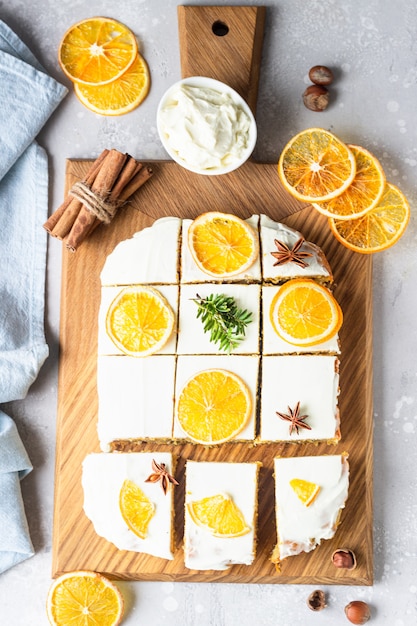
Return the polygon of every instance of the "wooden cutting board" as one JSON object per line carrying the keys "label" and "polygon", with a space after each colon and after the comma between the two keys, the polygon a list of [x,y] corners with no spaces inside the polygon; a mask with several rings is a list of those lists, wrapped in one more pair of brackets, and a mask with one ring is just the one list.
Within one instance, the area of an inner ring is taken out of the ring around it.
{"label": "wooden cutting board", "polygon": [[[310,207],[293,199],[279,183],[275,164],[249,162],[232,174],[216,177],[195,175],[170,161],[152,162],[154,176],[135,196],[129,206],[120,212],[111,225],[99,227],[74,255],[63,250],[54,530],[53,541],[53,577],[70,570],[89,569],[104,573],[114,578],[151,580],[370,585],[373,579],[372,508],[372,261],[370,256],[352,253],[339,244],[330,233],[326,220]],[[96,430],[97,414],[96,369],[97,349],[97,321],[100,298],[99,275],[105,259],[119,241],[130,237],[137,231],[152,224],[155,218],[169,215],[192,218],[208,210],[231,212],[245,218],[254,213],[264,213],[301,231],[305,237],[323,248],[335,275],[335,294],[343,309],[345,321],[341,332],[342,352],[340,378],[340,403],[342,440],[337,446],[306,444],[227,444],[210,450],[198,445],[141,444],[137,450],[171,450],[178,458],[176,476],[181,485],[175,489],[176,550],[174,561],[167,561],[142,554],[117,550],[113,545],[96,535],[90,522],[83,513],[83,495],[81,485],[81,464],[87,453],[100,452]],[[199,572],[187,570],[183,564],[182,544],[183,530],[184,468],[186,459],[221,461],[263,461],[260,476],[258,545],[256,558],[252,566],[234,566],[225,572]],[[336,454],[349,452],[351,475],[349,497],[335,538],[324,542],[313,552],[286,559],[279,574],[269,559],[276,539],[272,467],[274,456]],[[255,110],[265,12],[263,7],[206,7],[189,6],[178,8],[182,72],[184,76],[204,74],[233,85]],[[359,564],[354,571],[337,570],[331,563],[330,556],[337,547],[348,547],[355,551]],[[68,160],[66,175],[66,188],[82,178],[91,162]],[[214,33],[229,29],[223,37]]]}

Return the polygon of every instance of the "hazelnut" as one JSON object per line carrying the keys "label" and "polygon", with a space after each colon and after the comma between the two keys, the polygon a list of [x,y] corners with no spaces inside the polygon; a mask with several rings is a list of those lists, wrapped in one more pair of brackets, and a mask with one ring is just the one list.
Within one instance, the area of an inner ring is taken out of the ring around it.
{"label": "hazelnut", "polygon": [[307,600],[307,604],[311,610],[315,611],[319,611],[323,609],[327,606],[325,600],[325,593],[321,590],[314,590],[309,596]]}
{"label": "hazelnut", "polygon": [[303,96],[303,100],[304,104],[308,109],[312,111],[319,112],[323,111],[327,108],[329,100],[329,95],[328,90],[324,87],[316,85],[311,85],[304,91]]}
{"label": "hazelnut", "polygon": [[365,602],[361,601],[351,601],[345,608],[345,613],[348,620],[352,623],[357,625],[361,625],[366,623],[370,619],[371,615],[369,607]]}
{"label": "hazelnut", "polygon": [[333,75],[332,70],[325,66],[318,65],[313,67],[309,70],[309,77],[311,81],[317,85],[328,86],[333,82]]}
{"label": "hazelnut", "polygon": [[335,567],[340,568],[352,570],[356,567],[356,558],[355,554],[352,550],[345,548],[341,548],[333,552],[331,559]]}

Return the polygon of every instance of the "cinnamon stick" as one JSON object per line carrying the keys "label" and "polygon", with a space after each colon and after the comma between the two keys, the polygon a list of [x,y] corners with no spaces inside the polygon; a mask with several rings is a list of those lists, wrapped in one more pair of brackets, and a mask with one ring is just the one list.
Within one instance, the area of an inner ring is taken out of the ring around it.
{"label": "cinnamon stick", "polygon": [[109,195],[109,200],[114,202],[115,201],[122,200],[121,195],[126,187],[138,171],[142,168],[142,164],[136,162],[135,158],[128,156],[127,154],[128,158],[122,171],[121,172],[119,177],[114,186],[113,186]]}
{"label": "cinnamon stick", "polygon": [[[132,173],[130,167],[124,170],[123,167],[128,159],[133,161],[136,166],[135,160],[127,154],[123,154],[115,150],[111,150],[107,156],[91,188],[93,192],[98,194],[102,198],[112,201],[111,192],[113,187],[121,174],[118,184],[124,186],[130,180]],[[97,218],[91,211],[83,205],[68,235],[65,239],[67,248],[74,251],[77,247],[88,235],[91,231]]]}
{"label": "cinnamon stick", "polygon": [[[131,180],[121,192],[119,198],[121,203],[125,203],[145,182],[147,182],[153,174],[152,168],[148,166],[144,167],[141,163],[137,163],[137,170]],[[80,239],[75,242],[71,242],[70,245],[66,241],[66,246],[70,251],[75,252],[77,246],[81,243]],[[90,235],[95,229],[95,228],[101,224],[100,220],[96,219],[96,220],[88,233]],[[74,248],[74,243],[76,244]]]}
{"label": "cinnamon stick", "polygon": [[128,200],[130,196],[134,194],[153,174],[153,169],[149,166],[143,167],[142,164],[140,168],[136,173],[120,195],[120,199],[124,202]]}
{"label": "cinnamon stick", "polygon": [[[44,228],[53,236],[61,239],[65,237],[69,232],[83,204],[79,200],[69,195],[64,201],[48,219],[44,224]],[[92,185],[100,169],[105,158],[110,151],[106,148],[93,163],[85,175],[84,182],[89,185]]]}
{"label": "cinnamon stick", "polygon": [[44,225],[45,229],[53,236],[64,240],[68,249],[74,252],[83,240],[102,222],[109,223],[120,206],[152,176],[153,172],[149,166],[144,166],[129,155],[113,149],[103,151],[91,166],[83,180],[75,183],[72,187],[66,199],[50,217]]}

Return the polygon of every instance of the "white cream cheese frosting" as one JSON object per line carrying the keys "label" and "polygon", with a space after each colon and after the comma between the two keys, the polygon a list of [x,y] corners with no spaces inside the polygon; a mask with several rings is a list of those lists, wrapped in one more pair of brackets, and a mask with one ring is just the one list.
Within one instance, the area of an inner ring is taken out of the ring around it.
{"label": "white cream cheese frosting", "polygon": [[251,120],[241,106],[235,102],[229,93],[221,92],[209,87],[204,87],[185,85],[179,85],[164,104],[159,113],[159,125],[165,140],[171,151],[175,153],[177,157],[191,167],[202,170],[223,168],[240,161],[248,148]]}
{"label": "white cream cheese frosting", "polygon": [[[330,456],[278,458],[274,459],[274,465],[277,531],[278,539],[276,554],[279,560],[304,552],[312,551],[323,539],[329,539],[334,536],[340,519],[340,514],[348,497],[349,475],[349,467],[346,455],[328,455]],[[316,483],[320,489],[315,499],[308,507],[303,504],[291,486],[289,481],[296,478]]]}
{"label": "white cream cheese frosting", "polygon": [[178,283],[178,257],[179,235],[181,220],[175,217],[167,217],[156,220],[152,225],[134,234],[132,238],[120,242],[106,259],[100,276],[102,285],[121,285],[159,283],[174,284]]}
{"label": "white cream cheese frosting", "polygon": [[[339,416],[337,402],[339,391],[339,364],[337,356],[317,355],[302,355],[298,356],[288,356],[264,357],[262,365],[260,441],[269,441],[333,440],[339,438]],[[289,433],[291,423],[279,417],[276,413],[288,414],[288,406],[293,410],[300,401],[300,415],[308,415],[304,421],[312,430],[299,427],[299,433],[293,432]]]}
{"label": "white cream cheese frosting", "polygon": [[[157,452],[153,453],[135,453],[89,454],[84,460],[82,470],[82,484],[84,492],[84,512],[93,524],[96,533],[115,545],[118,549],[145,553],[165,559],[173,559],[173,489],[171,485],[165,495],[159,483],[146,483],[145,481],[152,472],[152,458],[158,463],[165,463],[168,472],[172,474],[172,454]],[[149,524],[146,538],[142,539],[129,529],[121,514],[119,506],[119,497],[121,488],[126,478],[136,483],[155,506],[155,512]]]}
{"label": "white cream cheese frosting", "polygon": [[277,240],[282,242],[292,249],[294,245],[302,236],[299,232],[281,223],[274,221],[267,216],[263,214],[260,217],[260,236],[262,244],[262,258],[263,280],[273,282],[288,278],[303,277],[324,279],[331,281],[333,277],[330,267],[321,249],[312,242],[304,241],[300,250],[312,255],[303,259],[306,264],[306,268],[302,268],[292,261],[281,265],[274,265],[277,259],[270,253],[276,252],[278,248],[274,242]]}
{"label": "white cream cheese frosting", "polygon": [[127,356],[98,356],[97,368],[98,416],[97,430],[101,449],[106,452],[110,449],[111,442],[117,439],[172,438],[174,403],[174,391],[176,362],[175,357],[162,355],[149,358],[138,358]]}
{"label": "white cream cheese frosting", "polygon": [[233,354],[259,354],[260,324],[260,285],[254,284],[217,284],[199,283],[201,284],[182,285],[180,298],[178,343],[177,354],[219,354],[219,345],[210,341],[210,333],[204,333],[202,320],[197,317],[198,306],[194,301],[197,295],[203,299],[209,296],[218,294],[233,297],[238,307],[252,313],[252,320],[246,328],[244,337],[237,347],[233,349]]}
{"label": "white cream cheese frosting", "polygon": [[[187,240],[188,228],[193,220],[165,217],[155,221],[153,225],[135,233],[131,238],[119,243],[107,258],[101,273],[101,285],[158,284],[178,284],[178,261],[179,233],[182,225],[181,268],[181,282],[213,282],[213,278],[204,273],[195,263],[188,248]],[[332,275],[324,255],[319,247],[312,243],[305,241],[301,250],[311,253],[313,257],[305,259],[308,267],[303,270],[292,262],[274,267],[275,259],[270,253],[276,249],[274,239],[279,239],[291,247],[302,236],[299,232],[262,214],[252,216],[246,220],[257,232],[259,227],[259,235],[262,248],[262,275],[260,257],[245,273],[233,277],[227,282],[238,282],[243,280],[256,281],[271,281],[302,276],[332,279]]]}
{"label": "white cream cheese frosting", "polygon": [[[224,570],[233,564],[241,564],[250,565],[255,557],[256,546],[257,502],[258,463],[197,462],[188,460],[186,467],[184,552],[185,566],[190,569],[201,570]],[[250,531],[239,537],[226,538],[222,537],[216,537],[207,529],[196,524],[192,519],[187,508],[188,503],[218,494],[226,494],[231,497],[241,512]]]}
{"label": "white cream cheese frosting", "polygon": [[[226,282],[216,282],[195,264],[188,246],[187,235],[192,219],[163,218],[117,245],[107,259],[101,272],[102,292],[98,323],[98,354],[97,383],[99,400],[98,429],[101,449],[108,450],[113,439],[157,439],[184,438],[184,434],[175,420],[174,411],[176,393],[191,375],[219,363],[220,369],[229,369],[241,377],[249,387],[253,401],[253,416],[238,439],[253,440],[255,433],[255,415],[260,414],[261,440],[288,440],[286,424],[277,425],[276,411],[286,411],[287,404],[280,408],[276,405],[277,385],[288,390],[286,402],[299,395],[299,379],[306,381],[310,370],[300,352],[337,355],[340,351],[337,337],[315,347],[306,349],[292,346],[278,337],[269,320],[269,305],[277,286],[271,283],[298,276],[301,270],[292,263],[276,267],[271,273],[264,258],[273,237],[279,237],[291,245],[298,239],[299,233],[262,215],[254,215],[247,220],[259,237],[261,253],[250,268]],[[158,353],[144,358],[127,357],[114,344],[106,332],[106,315],[111,303],[120,290],[130,284],[152,284],[168,301],[175,315],[174,333]],[[197,317],[197,307],[191,299],[198,293],[203,297],[212,293],[223,293],[234,297],[239,307],[253,312],[253,321],[248,325],[245,338],[230,355],[221,352],[203,331],[203,325]],[[338,374],[321,360],[317,370],[323,377],[314,390],[312,384],[306,383],[315,431],[304,431],[298,438],[333,439],[338,431],[337,395],[338,391]],[[314,253],[308,269],[311,275],[324,276],[327,264],[318,247],[304,243]],[[281,371],[285,354],[299,361],[289,361],[291,375]],[[262,371],[262,392],[258,391],[258,371]],[[313,371],[311,380],[318,376]],[[275,259],[269,254],[271,263]]]}

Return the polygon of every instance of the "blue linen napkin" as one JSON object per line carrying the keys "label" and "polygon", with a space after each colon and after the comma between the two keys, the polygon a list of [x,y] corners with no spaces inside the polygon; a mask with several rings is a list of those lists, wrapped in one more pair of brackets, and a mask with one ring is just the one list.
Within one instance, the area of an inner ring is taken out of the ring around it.
{"label": "blue linen napkin", "polygon": [[[46,152],[33,140],[66,94],[68,90],[48,75],[27,47],[5,23],[0,20],[0,289],[0,404],[24,398],[49,353],[44,334],[44,300],[46,257],[46,233],[42,226],[47,219],[48,207],[48,165]],[[0,410],[0,573],[34,554],[24,510],[19,482],[32,468],[13,420]]]}
{"label": "blue linen napkin", "polygon": [[34,554],[33,548],[30,538],[21,493],[19,481],[31,471],[32,466],[20,439],[14,421],[0,410],[0,503],[0,573],[14,565],[26,559]]}

